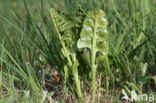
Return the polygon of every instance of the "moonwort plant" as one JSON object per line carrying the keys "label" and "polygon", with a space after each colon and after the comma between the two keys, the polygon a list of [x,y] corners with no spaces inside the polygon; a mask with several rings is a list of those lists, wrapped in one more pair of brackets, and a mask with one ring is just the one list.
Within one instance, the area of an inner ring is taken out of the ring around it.
{"label": "moonwort plant", "polygon": [[76,58],[76,53],[74,45],[76,43],[75,39],[76,37],[77,36],[73,35],[74,33],[75,32],[71,29],[74,28],[74,22],[70,20],[69,20],[63,16],[59,15],[54,9],[51,9],[50,11],[52,19],[53,27],[54,25],[54,30],[56,33],[58,37],[61,47],[63,56],[65,56],[67,61],[68,62],[64,65],[65,79],[65,83],[67,78],[68,78],[68,74],[69,70],[68,70],[69,68],[72,72],[76,86],[77,90],[76,91],[79,98],[82,99],[82,94],[80,85],[80,81],[78,75],[78,62]]}
{"label": "moonwort plant", "polygon": [[98,64],[97,60],[103,59],[103,60],[107,58],[109,50],[108,43],[107,23],[107,21],[105,17],[105,13],[101,10],[97,9],[94,9],[87,14],[83,24],[83,28],[80,34],[80,38],[77,43],[77,47],[80,49],[86,48],[90,49],[91,55],[90,65],[91,69],[92,85],[92,102],[94,102],[96,95],[97,84],[96,83],[96,75]]}
{"label": "moonwort plant", "polygon": [[[52,19],[53,28],[55,32],[57,35],[60,45],[60,46],[62,49],[62,54],[66,59],[67,61],[64,66],[65,79],[65,83],[68,78],[68,73],[71,69],[73,75],[76,86],[76,91],[79,98],[82,99],[82,94],[79,77],[78,72],[78,66],[80,65],[77,58],[76,58],[78,55],[76,51],[79,50],[89,49],[90,54],[89,63],[91,70],[91,77],[92,81],[91,85],[92,87],[92,102],[94,102],[96,97],[96,92],[97,88],[96,77],[97,68],[99,67],[100,63],[100,61],[104,62],[108,62],[108,55],[109,49],[108,42],[107,23],[106,16],[105,18],[105,13],[101,10],[96,8],[96,9],[93,10],[85,14],[84,21],[83,19],[79,20],[83,22],[84,23],[80,24],[78,19],[77,18],[74,20],[68,18],[63,15],[58,14],[54,9],[51,9],[50,11]],[[79,35],[77,31],[77,27],[79,31],[80,29],[81,31]],[[79,24],[79,26],[76,25]]]}

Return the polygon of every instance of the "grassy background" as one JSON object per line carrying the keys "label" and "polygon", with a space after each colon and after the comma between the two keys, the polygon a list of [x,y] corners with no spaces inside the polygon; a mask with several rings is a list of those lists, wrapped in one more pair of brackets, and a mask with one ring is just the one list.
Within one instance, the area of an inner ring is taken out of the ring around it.
{"label": "grassy background", "polygon": [[[45,66],[49,64],[51,65],[50,69],[54,68],[61,73],[62,76],[64,76],[63,68],[64,60],[59,54],[59,50],[58,45],[56,38],[52,29],[49,13],[49,9],[53,7],[61,13],[66,13],[74,18],[75,14],[75,9],[76,5],[73,0],[1,0],[0,3],[0,70],[1,68],[0,77],[0,103],[43,103],[50,98],[50,93],[44,92],[41,83],[43,75],[44,69],[49,68]],[[107,16],[109,23],[108,32],[109,30],[109,45],[110,49],[109,56],[109,60],[111,71],[113,72],[114,78],[109,82],[110,86],[109,90],[110,94],[115,93],[120,94],[118,93],[123,88],[131,88],[146,93],[154,93],[156,90],[156,76],[155,78],[156,72],[156,26],[156,6],[155,8],[156,2],[155,0],[89,0],[77,0],[79,4],[82,8],[86,12],[96,7],[100,8],[104,10]],[[74,91],[72,91],[74,88],[72,81],[69,80],[69,85],[67,85],[70,89],[64,93],[59,102],[65,102]],[[80,80],[84,82],[83,89],[86,90],[86,85],[89,86],[88,81],[84,72],[82,72],[81,75]],[[105,79],[102,79],[99,91],[105,96]],[[99,70],[97,75],[104,75],[109,76],[105,70]],[[146,69],[148,70],[145,75],[140,74]],[[86,93],[85,97],[89,99],[88,92],[84,91]],[[107,99],[98,100],[106,103]],[[118,101],[118,97],[114,96],[114,100]],[[120,90],[116,92],[117,88]],[[71,102],[73,100],[68,100]]]}

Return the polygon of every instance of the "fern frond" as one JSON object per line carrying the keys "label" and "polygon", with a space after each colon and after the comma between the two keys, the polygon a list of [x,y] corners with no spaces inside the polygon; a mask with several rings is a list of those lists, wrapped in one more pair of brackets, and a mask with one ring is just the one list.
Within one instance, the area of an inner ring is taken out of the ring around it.
{"label": "fern frond", "polygon": [[59,32],[64,33],[69,33],[71,31],[72,25],[68,22],[66,21],[64,17],[58,14],[58,12],[57,12],[53,9],[50,10],[52,17],[53,15],[53,18],[55,22],[57,28]]}
{"label": "fern frond", "polygon": [[71,28],[74,28],[75,24],[74,21],[67,19],[69,18],[63,15],[60,15],[58,12],[53,9],[51,9],[50,12],[53,19],[52,22],[53,20],[53,24],[55,24],[55,29],[59,30],[57,31],[60,35],[60,40],[62,40],[65,44],[65,45],[68,49],[72,49],[71,48],[75,41],[71,39],[75,38],[76,35],[72,35],[75,33],[73,33],[73,29]]}
{"label": "fern frond", "polygon": [[54,9],[51,9],[50,12],[52,20],[52,23],[54,27],[53,28],[57,35],[59,40],[60,41],[64,56],[66,57],[69,64],[70,65],[72,65],[72,62],[70,58],[70,52],[69,54],[67,47],[66,49],[66,45],[63,40],[61,33],[65,32],[64,33],[66,32],[64,31],[68,32],[70,26],[66,26],[68,25],[64,19],[63,20],[63,16],[62,18]]}

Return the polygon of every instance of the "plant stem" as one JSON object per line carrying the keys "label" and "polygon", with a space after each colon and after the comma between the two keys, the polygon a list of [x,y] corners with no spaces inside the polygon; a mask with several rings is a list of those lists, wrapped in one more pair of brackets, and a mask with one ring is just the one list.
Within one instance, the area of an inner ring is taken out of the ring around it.
{"label": "plant stem", "polygon": [[[110,84],[108,76],[106,76],[106,94],[108,94],[109,88],[109,82]],[[105,68],[112,76],[110,69],[108,58],[107,56],[106,61],[106,68]]]}
{"label": "plant stem", "polygon": [[97,20],[95,18],[95,23],[93,36],[91,42],[92,46],[91,44],[92,48],[91,46],[91,67],[92,81],[92,103],[94,103],[96,96],[96,88],[97,90],[96,83],[96,73],[97,72],[96,68],[97,70],[95,62],[96,54],[96,33],[97,29],[96,31],[97,27],[96,25],[97,23],[96,24]]}
{"label": "plant stem", "polygon": [[78,61],[77,63],[75,52],[72,56],[73,62],[74,64],[72,66],[72,70],[75,82],[77,90],[77,94],[80,100],[82,100],[82,93],[80,83],[78,72]]}
{"label": "plant stem", "polygon": [[[73,69],[73,74],[76,86],[77,90],[77,94],[79,99],[82,100],[82,94],[81,89],[80,82],[78,74],[78,71],[75,73]],[[72,68],[75,69],[77,70],[77,68]]]}

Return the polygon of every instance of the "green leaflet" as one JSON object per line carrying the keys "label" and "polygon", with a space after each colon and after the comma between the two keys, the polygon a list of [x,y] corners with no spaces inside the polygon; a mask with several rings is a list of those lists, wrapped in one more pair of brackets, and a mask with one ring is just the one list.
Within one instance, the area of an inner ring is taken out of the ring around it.
{"label": "green leaflet", "polygon": [[104,55],[107,55],[109,50],[108,43],[106,42],[108,42],[107,38],[108,40],[107,25],[107,21],[105,17],[105,13],[101,10],[97,9],[93,9],[95,10],[89,12],[86,17],[83,25],[83,28],[80,34],[80,38],[77,43],[77,45],[78,49],[89,48],[91,51],[92,40],[95,40],[96,42],[96,53],[99,52],[100,52]]}

